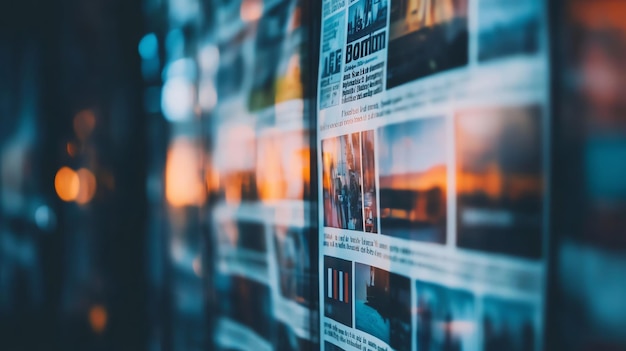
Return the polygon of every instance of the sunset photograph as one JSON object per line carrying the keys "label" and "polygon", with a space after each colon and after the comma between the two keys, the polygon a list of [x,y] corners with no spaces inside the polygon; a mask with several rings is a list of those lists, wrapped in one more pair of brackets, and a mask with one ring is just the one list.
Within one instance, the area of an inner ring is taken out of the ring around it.
{"label": "sunset photograph", "polygon": [[543,197],[543,169],[541,159],[542,140],[539,109],[535,107],[501,107],[479,109],[463,112],[457,115],[455,126],[456,135],[457,224],[458,237],[457,242],[460,247],[532,258],[538,258],[541,254],[541,240]]}
{"label": "sunset photograph", "polygon": [[406,239],[444,244],[446,240],[446,198],[447,184],[445,122],[444,118],[425,118],[386,126],[379,129],[379,140],[378,145],[379,161],[381,224],[381,234]]}

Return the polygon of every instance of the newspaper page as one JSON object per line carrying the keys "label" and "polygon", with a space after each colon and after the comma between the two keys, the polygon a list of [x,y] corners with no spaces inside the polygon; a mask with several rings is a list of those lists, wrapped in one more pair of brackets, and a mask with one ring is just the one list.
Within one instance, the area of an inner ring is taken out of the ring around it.
{"label": "newspaper page", "polygon": [[322,5],[318,107],[319,247],[320,346],[323,350],[370,351],[403,350],[435,351],[460,350],[541,350],[546,271],[548,148],[549,144],[548,55],[545,1],[537,0],[512,2],[503,0],[325,0]]}

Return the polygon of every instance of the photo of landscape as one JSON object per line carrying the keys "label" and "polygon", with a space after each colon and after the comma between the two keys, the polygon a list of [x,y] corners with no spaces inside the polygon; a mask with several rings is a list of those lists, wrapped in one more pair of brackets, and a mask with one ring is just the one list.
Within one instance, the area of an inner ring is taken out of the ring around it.
{"label": "photo of landscape", "polygon": [[445,127],[445,118],[426,118],[386,126],[379,129],[378,153],[379,157],[380,208],[381,234],[406,239],[444,244],[446,240],[446,225],[447,211],[446,204],[447,182]]}

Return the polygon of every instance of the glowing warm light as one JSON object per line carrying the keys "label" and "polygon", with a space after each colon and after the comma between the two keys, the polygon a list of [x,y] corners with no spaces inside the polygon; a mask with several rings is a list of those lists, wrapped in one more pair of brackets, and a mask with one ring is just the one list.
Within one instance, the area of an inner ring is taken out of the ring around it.
{"label": "glowing warm light", "polygon": [[[298,155],[302,163],[302,169],[301,167],[303,185],[299,186],[308,189],[310,186],[310,177],[311,173],[310,164],[310,151],[308,147],[306,147],[299,150]],[[300,189],[303,191],[305,189]]]}
{"label": "glowing warm light", "polygon": [[247,22],[251,22],[256,21],[261,17],[263,10],[263,5],[262,0],[243,0],[241,7],[240,14],[243,21]]}
{"label": "glowing warm light", "polygon": [[612,27],[621,30],[626,30],[626,23],[623,19],[623,15],[626,10],[626,3],[618,1],[595,1],[591,2],[577,1],[570,4],[572,17],[577,21],[581,22],[586,27],[590,27],[590,30],[594,30],[610,28]]}
{"label": "glowing warm light", "polygon": [[230,174],[225,176],[224,187],[224,194],[226,203],[233,204],[237,204],[241,202],[242,198],[242,187],[243,181],[242,176],[235,174]]}
{"label": "glowing warm light", "polygon": [[86,140],[93,130],[95,128],[96,120],[94,113],[90,110],[82,110],[76,114],[73,123],[74,130],[78,138],[83,141]]}
{"label": "glowing warm light", "polygon": [[189,140],[185,138],[178,138],[171,144],[167,154],[167,158],[165,170],[165,192],[166,198],[170,205],[177,207],[199,205],[205,201],[206,195],[203,181],[200,170],[200,158],[197,150],[194,144]]}
{"label": "glowing warm light", "polygon": [[423,172],[408,173],[381,177],[380,182],[380,186],[384,188],[425,191],[437,187],[443,190],[447,190],[447,169],[445,165],[437,165]]}
{"label": "glowing warm light", "polygon": [[251,126],[244,124],[235,124],[221,129],[217,136],[216,156],[214,165],[220,174],[220,185],[224,190],[225,199],[227,203],[235,204],[241,202],[243,189],[251,189],[254,185],[251,176],[255,169],[256,150],[255,131]]}
{"label": "glowing warm light", "polygon": [[[524,169],[520,166],[507,170],[501,160],[504,156],[511,155],[507,161],[509,165],[514,161],[510,158],[523,151],[527,155],[531,155],[534,151],[532,146],[537,144],[533,121],[525,111],[513,111],[507,112],[507,119],[502,119],[500,110],[486,110],[467,113],[456,119],[457,150],[456,191],[461,194],[481,193],[493,200],[504,197],[511,199],[519,199],[530,194],[540,194],[543,190],[543,179],[538,173]],[[515,130],[517,140],[515,148],[506,148],[504,134],[507,130]],[[503,156],[499,156],[494,150],[499,150]]]}
{"label": "glowing warm light", "polygon": [[219,189],[220,185],[220,175],[219,173],[216,169],[212,168],[210,169],[205,171],[206,183],[207,190],[211,192],[213,191],[217,191]]}
{"label": "glowing warm light", "polygon": [[420,1],[422,2],[412,1],[407,4],[408,9],[407,13],[412,15],[406,19],[407,24],[414,30],[424,27],[429,27],[452,19],[455,15],[455,11],[454,6],[451,0],[446,0],[442,1]]}
{"label": "glowing warm light", "polygon": [[77,171],[77,173],[79,180],[79,190],[75,200],[79,204],[84,205],[91,201],[95,194],[97,185],[96,178],[90,170],[82,168]]}
{"label": "glowing warm light", "polygon": [[514,199],[518,199],[529,194],[540,194],[543,190],[543,181],[541,177],[537,175],[513,174],[504,174],[501,169],[497,164],[493,163],[487,166],[485,172],[477,173],[457,171],[457,192],[461,194],[482,192],[490,198],[495,199],[505,196]]}
{"label": "glowing warm light", "polygon": [[107,311],[103,306],[99,305],[94,305],[89,311],[88,317],[91,327],[93,331],[99,334],[103,332],[106,327],[108,318]]}
{"label": "glowing warm light", "polygon": [[56,172],[55,181],[55,190],[60,199],[67,202],[72,201],[76,199],[78,195],[80,186],[80,182],[78,174],[68,167],[63,167]]}
{"label": "glowing warm light", "polygon": [[292,150],[287,156],[286,160],[283,161],[286,167],[285,171],[286,173],[286,193],[288,198],[293,199],[301,199],[304,195],[304,190],[310,183],[310,179],[309,152],[308,147],[300,147],[298,148],[294,147],[287,150]]}
{"label": "glowing warm light", "polygon": [[275,200],[285,197],[285,172],[283,171],[280,158],[281,154],[280,146],[276,138],[268,138],[260,141],[257,168],[256,173],[259,195],[262,200]]}
{"label": "glowing warm light", "polygon": [[301,133],[279,134],[270,133],[267,137],[259,139],[256,170],[256,179],[260,198],[265,201],[269,201],[281,199],[301,199],[304,194],[304,187],[310,183],[309,152],[308,147],[303,146],[305,143],[305,136]]}

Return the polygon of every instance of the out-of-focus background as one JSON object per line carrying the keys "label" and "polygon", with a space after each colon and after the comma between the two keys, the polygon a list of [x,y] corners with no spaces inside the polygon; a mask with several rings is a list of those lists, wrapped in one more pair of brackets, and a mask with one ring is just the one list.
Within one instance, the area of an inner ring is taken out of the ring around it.
{"label": "out-of-focus background", "polygon": [[[297,1],[144,0],[0,1],[0,350],[215,350],[212,322],[222,313],[253,327],[266,339],[266,347],[308,349],[317,293],[310,283],[315,260],[309,257],[311,246],[310,196],[309,117],[304,80],[308,69],[309,4]],[[288,326],[274,321],[268,293],[262,285],[231,272],[213,276],[216,241],[249,247],[248,261],[267,254],[265,230],[279,246],[286,241],[291,251],[271,253],[282,275],[281,294],[292,303],[302,322]],[[261,210],[257,219],[226,213],[246,201]],[[278,111],[252,118],[250,112],[271,109],[278,102],[292,102]],[[230,237],[218,239],[216,225]],[[213,214],[215,203],[223,204],[221,213]],[[282,201],[279,208],[261,204]]]}
{"label": "out-of-focus background", "polygon": [[[319,350],[317,183],[315,94],[321,4],[303,0],[5,0],[0,2],[0,350],[190,350],[237,349],[215,332],[217,316],[227,316],[261,337],[247,342],[266,350]],[[616,0],[563,0],[550,2],[551,104],[550,167],[550,238],[545,343],[547,350],[626,350],[626,111],[626,3]],[[241,273],[251,269],[266,272],[276,291]]]}
{"label": "out-of-focus background", "polygon": [[157,329],[169,330],[164,321],[171,321],[173,292],[165,282],[167,266],[160,237],[153,228],[162,227],[163,217],[151,209],[159,207],[165,212],[165,201],[149,201],[147,183],[151,168],[158,166],[168,142],[168,127],[165,122],[147,113],[143,101],[144,80],[137,45],[146,30],[149,16],[165,18],[166,10],[147,7],[139,1],[1,1],[0,6],[0,288],[0,349],[7,350],[72,349],[81,350],[146,349]]}

